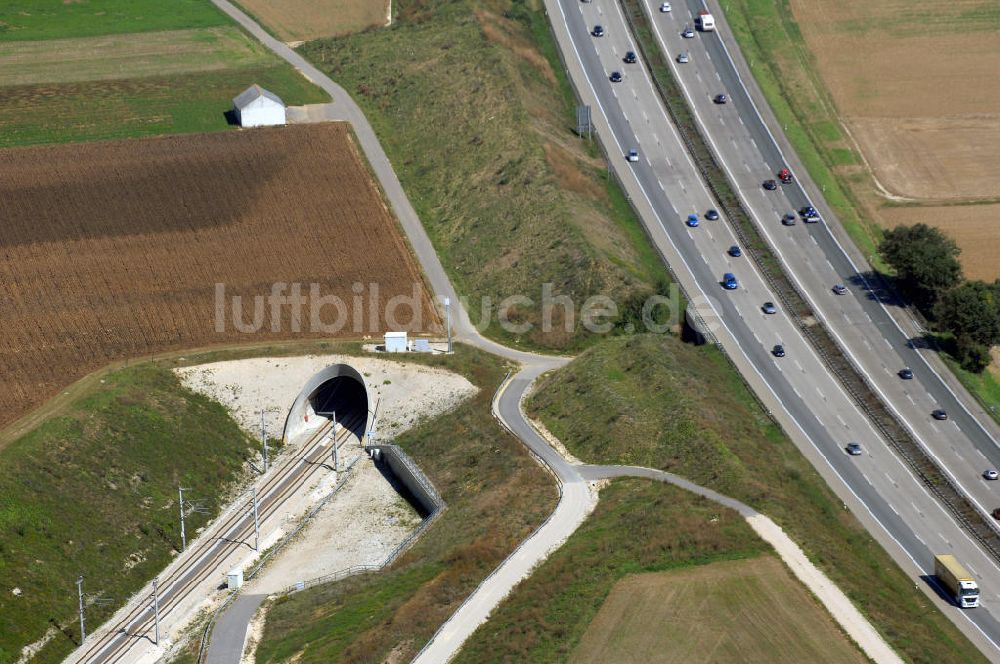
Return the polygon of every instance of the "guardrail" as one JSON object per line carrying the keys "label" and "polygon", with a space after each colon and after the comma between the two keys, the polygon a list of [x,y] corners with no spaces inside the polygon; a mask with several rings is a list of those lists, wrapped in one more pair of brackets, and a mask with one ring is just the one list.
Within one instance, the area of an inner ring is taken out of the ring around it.
{"label": "guardrail", "polygon": [[840,347],[821,321],[816,318],[804,297],[793,284],[733,189],[725,172],[720,166],[691,113],[684,96],[652,35],[648,17],[638,0],[622,0],[625,16],[655,87],[696,167],[727,217],[733,221],[734,231],[768,283],[824,363],[856,404],[909,467],[947,508],[961,525],[995,560],[1000,561],[1000,534],[993,525],[968,499],[884,403],[860,370]]}

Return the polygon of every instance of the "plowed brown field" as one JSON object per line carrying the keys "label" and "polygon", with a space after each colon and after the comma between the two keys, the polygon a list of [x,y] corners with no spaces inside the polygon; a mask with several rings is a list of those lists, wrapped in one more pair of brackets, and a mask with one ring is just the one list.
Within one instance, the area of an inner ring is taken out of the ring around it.
{"label": "plowed brown field", "polygon": [[[384,332],[386,304],[393,296],[414,296],[423,316],[418,321],[405,305],[396,310],[399,327],[413,331],[436,328],[438,323],[414,261],[362,160],[346,126],[332,124],[5,151],[0,169],[0,428],[10,423],[70,383],[109,362],[175,349],[280,338],[375,335]],[[342,298],[342,310],[328,304],[318,312],[306,302],[297,317],[289,304],[272,311],[268,298],[274,282],[301,283],[304,296],[315,282],[321,295]],[[260,331],[240,332],[234,321],[232,295],[243,295],[243,327],[253,322],[254,297],[262,298]],[[220,332],[216,284],[225,284],[225,308]],[[342,330],[329,331],[342,313]]]}

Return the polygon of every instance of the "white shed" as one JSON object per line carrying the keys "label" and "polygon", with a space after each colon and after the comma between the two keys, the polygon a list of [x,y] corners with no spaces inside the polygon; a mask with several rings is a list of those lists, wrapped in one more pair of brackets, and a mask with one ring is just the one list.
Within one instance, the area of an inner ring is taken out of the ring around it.
{"label": "white shed", "polygon": [[407,333],[405,332],[386,332],[384,337],[385,341],[385,352],[407,352],[408,348],[407,337]]}
{"label": "white shed", "polygon": [[286,108],[284,102],[276,95],[255,84],[233,99],[236,118],[240,125],[244,127],[273,126],[286,124]]}

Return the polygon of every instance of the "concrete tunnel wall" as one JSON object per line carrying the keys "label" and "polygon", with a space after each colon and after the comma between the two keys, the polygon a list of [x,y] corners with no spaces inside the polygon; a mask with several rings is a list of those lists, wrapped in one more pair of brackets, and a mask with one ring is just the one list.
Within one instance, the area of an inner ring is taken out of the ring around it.
{"label": "concrete tunnel wall", "polygon": [[361,434],[370,429],[372,413],[368,396],[369,392],[363,377],[357,370],[347,364],[333,364],[323,369],[310,377],[293,404],[287,417],[283,433],[283,439],[287,443],[304,431],[315,428],[317,418],[327,419],[322,415],[317,415],[313,409],[312,400],[329,382],[339,379],[350,380],[360,384],[363,403],[358,406],[363,408],[366,415],[363,428],[359,427]]}

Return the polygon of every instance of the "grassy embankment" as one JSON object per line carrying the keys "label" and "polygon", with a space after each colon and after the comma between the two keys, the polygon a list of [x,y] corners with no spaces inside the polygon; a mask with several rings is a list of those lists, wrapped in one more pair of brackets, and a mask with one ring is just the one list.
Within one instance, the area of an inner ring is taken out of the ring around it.
{"label": "grassy embankment", "polygon": [[668,470],[746,502],[776,520],[851,599],[902,656],[913,661],[982,661],[979,653],[924,595],[850,514],[782,431],[766,416],[722,355],[712,347],[694,348],[671,337],[641,336],[611,340],[590,350],[540,384],[528,407],[575,455],[589,462],[638,464]]}
{"label": "grassy embankment", "polygon": [[281,662],[300,657],[302,662],[359,662],[382,661],[391,654],[395,661],[408,661],[468,595],[554,508],[557,496],[550,477],[531,458],[518,440],[501,431],[489,412],[493,393],[507,369],[496,358],[460,345],[454,357],[421,359],[461,373],[481,389],[479,393],[447,416],[422,424],[397,439],[438,488],[449,507],[439,520],[391,569],[380,574],[366,575],[305,591],[276,602],[270,609],[257,659],[262,662]]}
{"label": "grassy embankment", "polygon": [[[723,0],[722,5],[729,23],[756,80],[794,149],[853,240],[878,270],[889,270],[877,255],[877,247],[882,235],[882,229],[866,216],[853,187],[872,187],[870,176],[858,166],[862,161],[843,132],[838,112],[815,66],[814,59],[800,31],[786,0]],[[947,354],[942,355],[959,380],[1000,423],[1000,375],[989,370],[979,375],[966,372]]]}
{"label": "grassy embankment", "polygon": [[[761,554],[769,549],[738,514],[680,489],[646,480],[617,480],[603,490],[597,509],[581,528],[500,606],[463,648],[456,662],[627,662],[792,661],[829,662],[866,661],[818,603],[776,559]],[[727,586],[724,578],[734,566],[746,572]]]}
{"label": "grassy embankment", "polygon": [[[237,478],[254,442],[244,435],[222,406],[183,388],[168,369],[145,363],[108,373],[79,395],[64,410],[6,447],[0,460],[0,588],[0,663],[16,662],[22,646],[37,641],[51,629],[55,634],[32,662],[58,662],[77,645],[75,580],[83,574],[87,594],[114,599],[110,607],[92,603],[87,610],[88,624],[92,630],[170,561],[180,542],[176,503],[178,483],[193,488],[192,499],[205,500],[213,515],[217,513],[223,490]],[[210,516],[194,513],[188,518],[188,533],[194,533]]]}
{"label": "grassy embankment", "polygon": [[[594,146],[574,136],[574,100],[559,61],[542,7],[537,0],[497,0],[493,2],[406,0],[393,5],[397,20],[393,27],[338,39],[313,41],[302,47],[302,53],[347,89],[369,117],[459,293],[470,298],[469,309],[474,323],[481,318],[480,297],[492,300],[494,312],[488,334],[505,342],[562,351],[578,350],[595,339],[576,322],[568,333],[562,328],[562,307],[557,307],[553,331],[539,330],[542,283],[552,283],[554,293],[572,296],[578,308],[592,294],[608,294],[624,309],[639,296],[665,287],[667,274]],[[497,324],[495,309],[500,301],[511,295],[527,295],[535,304],[518,305],[510,320],[534,323],[536,328],[524,334],[505,333]]]}
{"label": "grassy embankment", "polygon": [[151,0],[129,3],[102,1],[82,3],[42,2],[7,4],[0,12],[0,87],[4,100],[0,107],[0,147],[222,130],[232,128],[225,115],[234,96],[255,82],[277,93],[289,105],[329,101],[327,96],[261,45],[233,26],[227,17],[207,2],[188,0],[167,3]]}

